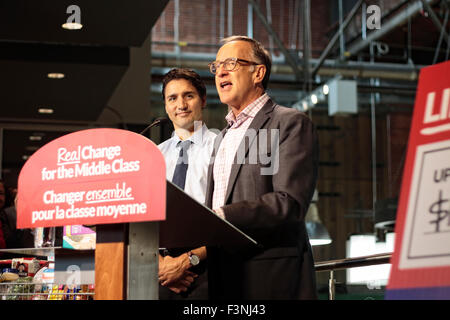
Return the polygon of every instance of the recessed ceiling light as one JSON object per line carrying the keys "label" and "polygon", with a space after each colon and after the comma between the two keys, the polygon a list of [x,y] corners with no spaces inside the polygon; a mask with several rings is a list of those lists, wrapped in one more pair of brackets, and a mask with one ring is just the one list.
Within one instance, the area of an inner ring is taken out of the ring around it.
{"label": "recessed ceiling light", "polygon": [[326,84],[325,84],[322,89],[323,92],[326,96],[329,92],[329,86]]}
{"label": "recessed ceiling light", "polygon": [[318,100],[318,97],[314,94],[312,94],[311,97],[311,101],[313,104],[317,104]]}
{"label": "recessed ceiling light", "polygon": [[52,114],[54,113],[54,109],[50,108],[39,108],[38,111],[39,113],[44,114]]}
{"label": "recessed ceiling light", "polygon": [[62,79],[66,76],[65,75],[64,73],[48,73],[47,76],[48,78],[53,79]]}
{"label": "recessed ceiling light", "polygon": [[64,23],[62,26],[62,28],[69,30],[77,30],[81,29],[83,25],[79,23]]}
{"label": "recessed ceiling light", "polygon": [[32,141],[40,141],[42,140],[42,136],[36,135],[31,135],[33,136],[29,136],[29,140]]}
{"label": "recessed ceiling light", "polygon": [[25,150],[32,152],[34,152],[38,150],[39,148],[39,146],[27,146],[26,145]]}

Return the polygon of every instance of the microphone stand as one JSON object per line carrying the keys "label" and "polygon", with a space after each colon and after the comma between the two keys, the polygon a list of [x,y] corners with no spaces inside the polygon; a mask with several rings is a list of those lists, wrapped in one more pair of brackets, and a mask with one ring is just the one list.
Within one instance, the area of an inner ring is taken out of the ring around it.
{"label": "microphone stand", "polygon": [[161,117],[154,120],[154,121],[141,132],[139,133],[142,135],[147,131],[153,127],[153,126],[160,125],[162,123],[168,122],[168,119],[163,117]]}

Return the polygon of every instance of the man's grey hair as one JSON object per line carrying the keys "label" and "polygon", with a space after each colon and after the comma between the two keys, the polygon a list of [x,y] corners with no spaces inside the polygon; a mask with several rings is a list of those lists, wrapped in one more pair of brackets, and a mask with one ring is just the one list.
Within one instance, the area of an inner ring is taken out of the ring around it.
{"label": "man's grey hair", "polygon": [[220,41],[223,45],[235,41],[245,41],[250,43],[252,47],[254,57],[257,61],[256,62],[262,64],[266,66],[266,73],[262,82],[264,90],[268,89],[267,88],[270,76],[271,68],[272,63],[270,54],[263,46],[260,42],[252,38],[245,36],[239,35],[235,35],[223,39]]}

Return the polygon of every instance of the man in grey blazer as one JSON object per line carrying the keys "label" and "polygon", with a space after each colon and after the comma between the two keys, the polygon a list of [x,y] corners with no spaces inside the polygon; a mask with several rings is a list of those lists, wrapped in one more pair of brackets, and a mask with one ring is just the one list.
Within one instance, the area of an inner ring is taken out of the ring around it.
{"label": "man in grey blazer", "polygon": [[219,216],[233,224],[258,242],[259,247],[238,248],[225,246],[208,248],[210,297],[217,300],[228,299],[316,299],[314,263],[304,220],[317,181],[318,161],[318,142],[315,128],[311,120],[302,112],[277,105],[265,92],[269,80],[271,65],[270,55],[256,40],[243,36],[234,36],[223,40],[214,62],[210,63],[210,70],[215,76],[216,86],[222,103],[227,104],[230,111],[226,117],[228,125],[216,139],[209,171],[206,195],[206,205],[212,208]]}

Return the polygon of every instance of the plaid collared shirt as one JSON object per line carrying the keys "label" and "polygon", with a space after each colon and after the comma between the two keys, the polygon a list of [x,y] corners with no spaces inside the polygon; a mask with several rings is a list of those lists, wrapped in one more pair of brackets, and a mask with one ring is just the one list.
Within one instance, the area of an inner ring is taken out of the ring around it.
{"label": "plaid collared shirt", "polygon": [[225,198],[232,166],[238,148],[248,128],[256,115],[270,98],[266,92],[260,97],[250,104],[235,117],[231,110],[226,117],[225,117],[230,127],[227,131],[220,145],[215,158],[213,170],[214,187],[212,208],[215,210],[221,207],[225,204]]}

